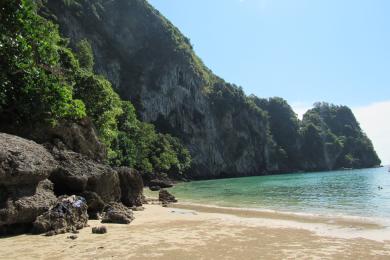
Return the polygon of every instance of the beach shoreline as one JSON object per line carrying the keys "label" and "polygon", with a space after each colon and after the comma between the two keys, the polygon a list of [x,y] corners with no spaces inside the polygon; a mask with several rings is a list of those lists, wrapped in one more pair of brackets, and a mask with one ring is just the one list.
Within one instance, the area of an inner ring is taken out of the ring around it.
{"label": "beach shoreline", "polygon": [[4,238],[0,239],[1,250],[0,259],[126,259],[263,259],[309,258],[334,259],[354,259],[358,258],[385,259],[390,257],[390,238],[387,228],[377,224],[354,221],[324,221],[314,218],[300,218],[297,214],[293,219],[276,213],[256,211],[245,209],[235,209],[180,203],[166,208],[156,205],[145,205],[145,210],[135,212],[136,219],[129,225],[106,224],[109,233],[102,235],[91,234],[91,227],[103,225],[98,221],[89,221],[90,226],[80,231],[77,239],[73,240],[67,238],[71,234],[65,234],[52,237],[25,235]]}

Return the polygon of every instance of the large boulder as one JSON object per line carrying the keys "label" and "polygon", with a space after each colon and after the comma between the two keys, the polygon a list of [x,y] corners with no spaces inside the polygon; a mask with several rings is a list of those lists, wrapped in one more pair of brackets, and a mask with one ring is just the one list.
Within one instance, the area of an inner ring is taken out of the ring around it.
{"label": "large boulder", "polygon": [[109,223],[124,224],[128,224],[134,220],[134,218],[132,210],[120,203],[111,203],[105,207],[102,220],[102,223]]}
{"label": "large boulder", "polygon": [[59,165],[58,169],[51,174],[50,179],[54,184],[56,194],[63,195],[80,194],[86,191],[95,192],[104,202],[119,201],[121,197],[120,183],[118,173],[110,167],[92,160],[85,156],[68,150],[60,150],[54,147],[52,152],[57,160]]}
{"label": "large boulder", "polygon": [[52,155],[42,146],[34,142],[16,136],[0,133],[0,186],[11,186],[20,185],[36,186],[37,183],[45,179],[57,168],[57,164]]}
{"label": "large boulder", "polygon": [[50,174],[57,169],[58,165],[54,158],[44,147],[32,141],[15,136],[7,134],[0,133],[0,234],[7,234],[28,231],[29,226],[38,216],[46,211],[55,203],[56,199],[53,190],[53,184],[47,179]]}
{"label": "large boulder", "polygon": [[33,224],[33,233],[38,234],[45,233],[48,235],[52,235],[64,233],[69,232],[74,232],[87,226],[88,217],[87,210],[87,206],[86,202],[84,198],[77,196],[73,195],[68,197],[64,196],[59,198],[55,206],[43,214],[39,216]]}
{"label": "large boulder", "polygon": [[45,212],[54,205],[57,199],[53,192],[53,184],[48,180],[43,180],[36,187],[32,186],[16,186],[2,187],[0,192],[3,198],[0,207],[0,227],[1,233],[8,233],[17,227],[17,226],[28,225],[35,221],[37,217]]}
{"label": "large boulder", "polygon": [[118,173],[120,181],[121,193],[121,200],[123,204],[129,207],[138,206],[142,206],[143,184],[142,175],[136,170],[124,167],[120,168],[116,169]]}

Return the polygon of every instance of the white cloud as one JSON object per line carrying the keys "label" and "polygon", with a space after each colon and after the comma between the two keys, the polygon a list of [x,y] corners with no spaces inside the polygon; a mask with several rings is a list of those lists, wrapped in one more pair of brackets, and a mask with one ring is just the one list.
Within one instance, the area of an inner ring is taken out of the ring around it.
{"label": "white cloud", "polygon": [[352,109],[363,130],[365,131],[368,136],[372,141],[377,152],[382,161],[382,164],[386,165],[390,164],[390,101],[385,101],[371,104],[367,106],[357,107]]}
{"label": "white cloud", "polygon": [[[386,101],[384,102],[379,102],[370,104],[370,105],[352,108],[353,113],[360,124],[363,130],[371,140],[376,150],[384,165],[390,165],[390,101]],[[292,104],[293,110],[297,113],[299,118],[302,119],[303,114],[308,110],[313,107],[307,103],[296,102]]]}

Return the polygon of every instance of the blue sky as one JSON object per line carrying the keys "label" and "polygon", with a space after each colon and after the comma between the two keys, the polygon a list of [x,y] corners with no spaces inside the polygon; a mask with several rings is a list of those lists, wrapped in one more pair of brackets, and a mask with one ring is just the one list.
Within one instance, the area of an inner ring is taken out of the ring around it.
{"label": "blue sky", "polygon": [[[337,104],[344,104],[353,108],[366,131],[373,141],[385,163],[390,163],[390,139],[387,135],[390,131],[389,118],[374,118],[375,115],[390,113],[390,1],[383,0],[200,0],[148,0],[151,4],[176,25],[192,42],[196,52],[209,68],[226,80],[243,87],[247,94],[254,94],[260,97],[280,96],[288,100],[299,115],[315,101],[325,101]],[[373,125],[383,128],[384,133],[374,133],[369,128]]]}

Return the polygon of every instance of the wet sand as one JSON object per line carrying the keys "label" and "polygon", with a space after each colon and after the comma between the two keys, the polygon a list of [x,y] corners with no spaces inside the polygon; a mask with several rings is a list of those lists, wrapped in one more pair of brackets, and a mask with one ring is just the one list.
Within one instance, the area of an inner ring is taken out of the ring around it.
{"label": "wet sand", "polygon": [[178,204],[170,208],[164,208],[158,205],[146,205],[145,211],[135,212],[136,219],[129,225],[106,224],[109,233],[102,235],[91,234],[91,227],[102,225],[97,221],[89,221],[90,227],[81,230],[76,240],[67,239],[70,234],[59,235],[54,237],[27,235],[16,236],[0,239],[0,259],[185,259],[344,259],[390,259],[390,241],[389,230],[380,225],[366,222],[365,220],[343,219],[333,221],[314,217],[307,217],[296,215],[292,216],[270,212],[256,212],[249,210],[231,209],[185,204]]}

